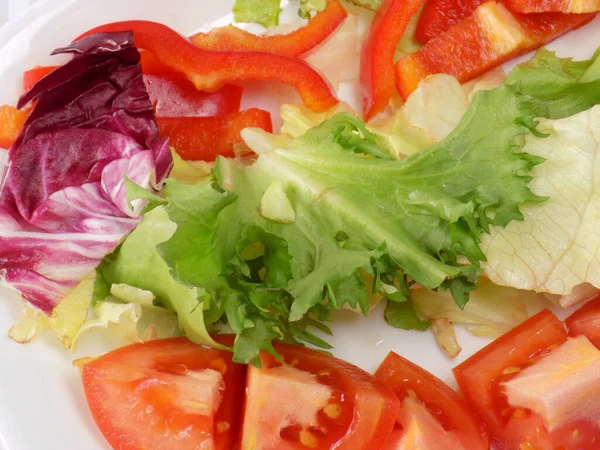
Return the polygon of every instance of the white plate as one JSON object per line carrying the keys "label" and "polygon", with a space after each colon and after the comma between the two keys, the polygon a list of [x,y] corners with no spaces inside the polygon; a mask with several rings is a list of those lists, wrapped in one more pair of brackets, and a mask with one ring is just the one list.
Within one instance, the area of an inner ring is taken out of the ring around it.
{"label": "white plate", "polygon": [[[6,335],[9,328],[17,319],[21,308],[18,296],[7,291],[0,291],[0,450],[91,450],[108,448],[89,414],[77,372],[71,365],[72,358],[51,335],[24,346],[11,342]],[[92,26],[113,21],[131,19],[148,19],[163,22],[186,34],[214,21],[230,12],[233,0],[91,0],[42,0],[31,9],[0,30],[0,42],[5,43],[0,50],[0,104],[14,104],[18,98],[23,71],[36,65],[51,64],[53,60],[49,55],[53,49],[62,46]],[[457,334],[464,349],[459,359],[452,362],[443,356],[430,333],[407,332],[393,329],[383,321],[381,306],[366,319],[343,313],[334,325],[335,336],[330,342],[335,345],[335,354],[372,372],[391,349],[424,367],[448,382],[452,382],[450,368],[485,344],[485,340],[478,339],[459,329]],[[600,17],[591,24],[551,45],[561,56],[589,57],[600,44]]]}

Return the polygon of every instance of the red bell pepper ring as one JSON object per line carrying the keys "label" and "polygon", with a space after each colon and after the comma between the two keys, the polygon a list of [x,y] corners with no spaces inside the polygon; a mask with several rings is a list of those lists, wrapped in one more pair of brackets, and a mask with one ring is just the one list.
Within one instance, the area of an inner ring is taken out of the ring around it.
{"label": "red bell pepper ring", "polygon": [[397,46],[405,32],[410,19],[418,10],[423,0],[385,0],[378,10],[373,21],[361,54],[360,75],[360,81],[362,93],[365,119],[369,120],[384,109],[390,100],[394,92],[395,77],[394,72],[394,59]]}
{"label": "red bell pepper ring", "polygon": [[203,50],[184,37],[165,25],[149,21],[124,21],[99,26],[83,34],[79,39],[95,33],[133,30],[136,46],[150,52],[163,64],[184,74],[199,90],[213,92],[227,84],[245,80],[278,81],[292,86],[297,90],[306,106],[313,111],[320,112],[328,109],[338,103],[326,81],[309,65],[300,59],[264,52],[227,52]]}
{"label": "red bell pepper ring", "polygon": [[580,0],[576,1],[570,0],[546,0],[542,1],[538,0],[503,0],[506,6],[512,10],[517,12],[529,14],[533,13],[554,12],[570,13],[579,14],[596,12],[600,12],[600,0]]}
{"label": "red bell pepper ring", "polygon": [[272,123],[270,113],[259,109],[251,109],[241,112],[234,112],[220,117],[188,117],[166,118],[157,117],[157,122],[161,136],[169,137],[170,143],[184,160],[197,160],[214,161],[217,156],[234,157],[234,144],[242,141],[241,132],[244,128],[253,127],[261,128],[268,132],[272,132]]}
{"label": "red bell pepper ring", "polygon": [[29,91],[38,81],[57,68],[57,66],[38,66],[23,73],[23,84],[24,92]]}
{"label": "red bell pepper ring", "polygon": [[468,81],[513,58],[533,50],[591,21],[595,15],[569,15],[552,13],[536,15],[513,14],[500,4],[493,1],[484,3],[475,9],[473,14],[430,41],[419,51],[401,58],[396,64],[396,77],[397,89],[405,100],[416,89],[423,79],[432,74],[441,73],[452,75],[462,83]]}
{"label": "red bell pepper ring", "polygon": [[6,149],[10,148],[19,135],[29,114],[29,110],[20,110],[13,106],[5,105],[0,106],[0,148]]}
{"label": "red bell pepper ring", "polygon": [[202,49],[222,51],[262,51],[291,56],[300,56],[315,48],[334,32],[346,18],[348,13],[339,0],[327,0],[327,9],[318,13],[304,26],[287,34],[282,34],[263,36],[253,34],[232,25],[216,28],[206,33],[198,33],[190,37],[191,41]]}

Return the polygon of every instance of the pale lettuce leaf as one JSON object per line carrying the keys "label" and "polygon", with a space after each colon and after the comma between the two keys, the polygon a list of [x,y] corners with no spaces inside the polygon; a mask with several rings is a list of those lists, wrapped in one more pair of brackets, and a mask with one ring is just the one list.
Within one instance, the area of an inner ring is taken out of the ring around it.
{"label": "pale lettuce leaf", "polygon": [[236,0],[233,10],[234,19],[236,22],[247,23],[256,23],[266,27],[270,27],[279,23],[279,16],[282,10],[280,4],[280,0]]}

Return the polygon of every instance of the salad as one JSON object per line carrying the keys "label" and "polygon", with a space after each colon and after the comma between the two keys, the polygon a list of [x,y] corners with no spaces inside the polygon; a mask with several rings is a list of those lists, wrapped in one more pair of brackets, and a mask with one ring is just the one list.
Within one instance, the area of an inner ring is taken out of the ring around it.
{"label": "salad", "polygon": [[[429,449],[454,447],[468,449],[594,449],[600,435],[598,382],[600,309],[596,228],[596,151],[600,137],[600,51],[582,62],[560,57],[542,46],[591,22],[600,8],[598,2],[460,1],[383,1],[299,0],[294,24],[279,24],[280,1],[237,0],[233,12],[236,22],[261,25],[260,36],[232,24],[185,37],[162,23],[136,20],[106,24],[87,31],[53,53],[70,56],[63,65],[32,68],[23,75],[23,94],[17,104],[0,107],[0,145],[8,149],[0,183],[0,280],[23,298],[23,311],[8,336],[23,344],[49,331],[70,351],[89,340],[109,338],[129,345],[98,357],[76,359],[91,414],[112,448],[316,449]],[[391,352],[373,375],[328,354],[332,321],[343,311],[364,315],[383,313],[388,326],[412,331],[415,340],[430,332],[449,358],[462,352],[453,324],[465,324],[471,334],[497,339],[453,369],[460,393],[402,356]],[[563,322],[546,308],[550,304],[569,307],[592,300]],[[537,48],[535,56],[505,74],[500,65]],[[258,94],[277,105],[275,112],[252,100]]]}

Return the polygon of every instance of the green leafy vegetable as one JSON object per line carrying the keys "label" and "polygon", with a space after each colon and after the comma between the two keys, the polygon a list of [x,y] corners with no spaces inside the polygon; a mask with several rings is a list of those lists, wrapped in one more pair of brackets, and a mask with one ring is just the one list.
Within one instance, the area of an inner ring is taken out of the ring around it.
{"label": "green leafy vegetable", "polygon": [[423,331],[427,330],[429,326],[429,322],[420,318],[417,313],[411,301],[399,302],[388,301],[388,302],[385,312],[385,320],[391,325],[397,328],[408,330],[414,330]]}
{"label": "green leafy vegetable", "polygon": [[[254,164],[219,157],[213,170],[214,182],[191,186],[169,178],[164,191],[165,210],[178,229],[162,236],[158,249],[177,283],[201,291],[202,309],[227,322],[237,336],[234,348],[236,362],[256,362],[259,349],[273,352],[272,340],[297,341],[325,344],[306,328],[321,328],[334,309],[360,307],[365,315],[370,308],[364,274],[373,278],[372,290],[391,299],[385,316],[392,325],[422,329],[426,324],[417,317],[409,297],[409,285],[414,281],[429,289],[448,289],[458,307],[464,307],[482,270],[480,263],[486,259],[478,243],[491,226],[502,227],[523,217],[519,207],[525,203],[545,200],[529,191],[530,171],[544,159],[521,152],[525,135],[532,133],[538,136],[536,116],[569,116],[592,106],[597,99],[585,89],[579,79],[570,79],[555,90],[563,100],[546,103],[539,100],[542,85],[555,86],[555,80],[545,70],[516,69],[510,82],[497,89],[478,93],[457,127],[445,139],[405,159],[395,161],[379,145],[376,136],[355,115],[339,113],[294,139],[280,139],[279,146],[266,144]],[[181,300],[170,298],[176,311]],[[593,81],[587,87],[598,90]]]}
{"label": "green leafy vegetable", "polygon": [[257,23],[266,27],[278,25],[279,21],[279,16],[282,10],[280,6],[280,0],[236,0],[233,11],[235,21],[245,23]]}
{"label": "green leafy vegetable", "polygon": [[327,0],[300,0],[299,16],[306,19],[310,18],[313,12],[321,12],[325,10],[327,6]]}
{"label": "green leafy vegetable", "polygon": [[188,287],[178,283],[171,277],[169,268],[157,252],[156,246],[172,237],[177,226],[170,221],[164,208],[158,207],[146,213],[143,220],[114,254],[107,256],[98,269],[94,296],[96,301],[104,301],[110,292],[123,292],[110,289],[116,285],[127,285],[151,292],[156,298],[158,303],[177,313],[180,326],[189,338],[199,342],[216,345],[207,332],[204,314],[205,305],[201,301],[202,288]]}
{"label": "green leafy vegetable", "polygon": [[355,5],[375,11],[380,7],[383,1],[384,0],[346,0]]}

